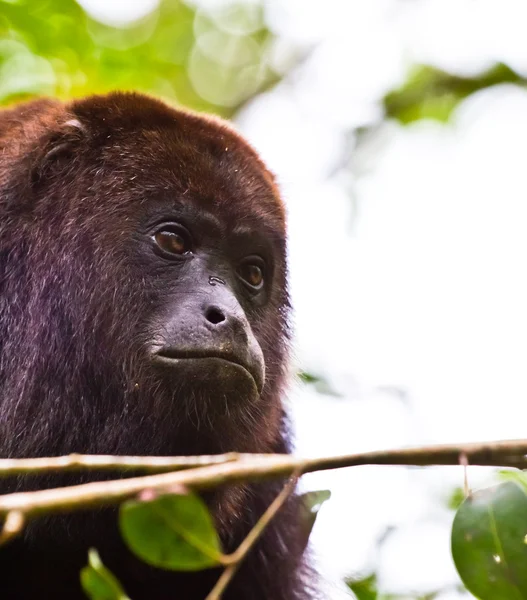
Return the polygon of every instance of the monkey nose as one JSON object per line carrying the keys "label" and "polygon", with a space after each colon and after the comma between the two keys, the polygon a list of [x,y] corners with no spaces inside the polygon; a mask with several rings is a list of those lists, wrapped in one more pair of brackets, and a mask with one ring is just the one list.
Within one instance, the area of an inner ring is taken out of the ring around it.
{"label": "monkey nose", "polygon": [[214,325],[218,325],[226,320],[226,316],[224,311],[220,308],[216,306],[210,306],[205,309],[205,313],[204,315],[206,320],[210,323]]}

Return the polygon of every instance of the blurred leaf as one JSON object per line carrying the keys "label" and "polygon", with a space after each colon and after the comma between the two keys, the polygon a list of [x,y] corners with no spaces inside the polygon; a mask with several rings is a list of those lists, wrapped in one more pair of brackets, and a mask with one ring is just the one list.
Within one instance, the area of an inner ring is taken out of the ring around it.
{"label": "blurred leaf", "polygon": [[300,371],[297,375],[302,382],[308,385],[312,385],[318,393],[331,396],[338,397],[342,395],[335,391],[328,381],[324,378],[320,376],[310,373],[304,371]]}
{"label": "blurred leaf", "polygon": [[354,594],[357,600],[434,600],[442,595],[442,591],[438,592],[433,592],[424,595],[404,594],[391,594],[378,591],[377,578],[375,573],[361,579],[350,579],[346,582],[348,586]]}
{"label": "blurred leaf", "polygon": [[376,600],[378,596],[377,591],[377,579],[375,574],[372,574],[362,579],[348,580],[347,583],[348,587],[352,590],[358,600]]}
{"label": "blurred leaf", "polygon": [[460,77],[430,66],[423,65],[416,67],[402,87],[387,94],[383,101],[386,115],[399,121],[404,125],[420,119],[433,119],[443,122],[447,121],[458,104],[469,95],[486,88],[500,84],[507,83],[526,85],[527,81],[506,65],[499,63],[477,77]]}
{"label": "blurred leaf", "polygon": [[87,595],[91,600],[131,600],[125,593],[116,577],[104,566],[96,550],[91,548],[88,554],[88,565],[82,569],[80,575],[82,588]]}
{"label": "blurred leaf", "polygon": [[513,482],[507,482],[475,493],[462,504],[455,517],[452,532],[452,553],[457,570],[466,587],[481,600],[527,600],[527,495],[519,485]]}
{"label": "blurred leaf", "polygon": [[304,540],[304,546],[307,545],[309,538],[320,509],[324,502],[330,499],[331,495],[330,490],[319,490],[315,491],[310,491],[301,495],[300,500],[304,509],[302,520],[302,525]]}
{"label": "blurred leaf", "polygon": [[303,383],[310,384],[316,383],[322,380],[317,376],[313,374],[303,371],[298,373],[298,377]]}
{"label": "blurred leaf", "polygon": [[308,509],[312,513],[318,513],[323,503],[331,498],[331,490],[317,490],[307,492],[301,495],[302,502]]}
{"label": "blurred leaf", "polygon": [[456,487],[452,492],[450,496],[447,501],[448,508],[453,510],[457,510],[464,501],[465,499],[465,493],[463,487]]}
{"label": "blurred leaf", "polygon": [[527,474],[525,471],[517,470],[501,470],[498,474],[499,478],[506,481],[513,481],[519,484],[527,494]]}
{"label": "blurred leaf", "polygon": [[[247,100],[277,82],[281,78],[268,67],[268,50],[274,39],[273,35],[258,19],[254,6],[248,8],[244,3],[232,2],[237,6],[236,23],[240,30],[232,34],[224,32],[214,19],[206,19],[192,7],[180,0],[161,0],[159,7],[148,15],[126,26],[116,28],[92,19],[74,0],[51,0],[8,2],[0,0],[0,104],[6,104],[37,95],[52,95],[61,98],[68,98],[118,89],[142,91],[201,110],[230,116]],[[207,75],[199,66],[191,72],[196,54],[209,38],[225,35],[231,42],[222,45],[211,56],[208,66],[215,78],[208,86],[206,98],[199,92],[199,82],[207,81]],[[231,51],[234,41],[252,50],[249,55]],[[227,98],[223,81],[230,81]],[[241,69],[237,64],[242,56],[245,61]]]}
{"label": "blurred leaf", "polygon": [[212,567],[220,564],[221,554],[220,540],[213,523],[212,518],[204,502],[196,495],[190,493],[165,495],[146,501],[129,501],[121,506],[119,519],[121,532],[125,541],[133,552],[146,562],[154,566],[166,569],[192,571]]}

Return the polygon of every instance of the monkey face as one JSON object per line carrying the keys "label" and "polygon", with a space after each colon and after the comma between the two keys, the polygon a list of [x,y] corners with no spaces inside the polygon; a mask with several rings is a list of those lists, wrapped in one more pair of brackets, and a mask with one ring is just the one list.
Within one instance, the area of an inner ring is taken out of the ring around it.
{"label": "monkey face", "polygon": [[[157,418],[177,413],[179,419],[187,419],[190,427],[202,430],[243,425],[249,435],[251,422],[278,406],[273,399],[280,384],[285,361],[287,298],[285,278],[285,229],[282,205],[267,171],[231,131],[205,128],[205,134],[181,116],[155,134],[147,130],[132,136],[121,127],[121,137],[106,145],[104,169],[110,176],[99,180],[98,195],[110,201],[112,212],[119,215],[121,234],[116,248],[114,221],[105,220],[104,211],[93,216],[100,221],[102,253],[121,268],[115,280],[129,282],[121,286],[125,293],[118,304],[110,303],[107,309],[115,311],[112,321],[134,323],[127,331],[109,328],[117,333],[117,343],[103,342],[109,348],[120,348],[114,359],[118,363],[127,354],[127,378],[142,390],[155,390],[155,403],[145,400]],[[123,148],[125,156],[133,158],[135,164],[123,165]],[[119,170],[126,175],[119,179],[114,176]]]}
{"label": "monkey face", "polygon": [[243,230],[227,231],[221,219],[204,210],[196,211],[192,205],[183,207],[176,204],[172,209],[173,216],[169,220],[163,219],[150,229],[143,251],[151,254],[148,261],[157,265],[150,270],[158,281],[164,280],[162,309],[152,322],[153,333],[150,351],[152,364],[162,377],[174,380],[195,396],[203,396],[207,389],[218,395],[218,402],[256,402],[261,395],[265,380],[265,363],[262,349],[250,324],[257,306],[264,307],[272,282],[273,252],[264,239],[260,239],[257,230],[250,239]]}

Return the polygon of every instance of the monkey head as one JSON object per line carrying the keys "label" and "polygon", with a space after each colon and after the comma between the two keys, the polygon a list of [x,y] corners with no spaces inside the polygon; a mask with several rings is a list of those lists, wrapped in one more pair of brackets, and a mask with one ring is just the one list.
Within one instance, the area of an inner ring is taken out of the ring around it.
{"label": "monkey head", "polygon": [[282,425],[282,396],[288,344],[288,308],[284,209],[272,176],[249,145],[223,121],[178,110],[143,95],[114,93],[63,104],[46,100],[6,112],[0,123],[0,243],[0,410],[3,418],[0,430],[18,445],[6,448],[10,455],[71,452],[101,452],[182,454],[228,451],[273,451]]}

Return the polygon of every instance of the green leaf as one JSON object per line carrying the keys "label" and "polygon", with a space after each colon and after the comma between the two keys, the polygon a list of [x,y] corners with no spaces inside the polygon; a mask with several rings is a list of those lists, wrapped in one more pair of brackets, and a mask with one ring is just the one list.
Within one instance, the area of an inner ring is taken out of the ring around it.
{"label": "green leaf", "polygon": [[121,506],[119,519],[121,532],[125,541],[133,552],[146,562],[154,566],[171,570],[194,571],[219,565],[222,557],[219,537],[216,531],[210,514],[204,502],[196,494],[167,494],[148,501],[129,501]]}
{"label": "green leaf", "polygon": [[377,591],[377,579],[375,574],[372,574],[362,579],[348,580],[347,585],[351,589],[358,600],[376,600],[378,596]]}
{"label": "green leaf", "polygon": [[489,69],[474,77],[461,77],[427,65],[417,65],[412,71],[406,82],[397,90],[389,92],[383,99],[386,115],[397,120],[403,124],[408,124],[421,119],[432,119],[442,122],[446,122],[460,102],[470,95],[480,90],[504,83],[525,85],[526,80],[505,64],[497,63]]}
{"label": "green leaf", "polygon": [[310,491],[301,495],[300,500],[304,509],[302,512],[302,531],[304,538],[304,545],[307,545],[309,538],[317,517],[319,511],[323,503],[330,499],[331,495],[330,490],[318,490],[316,491]]}
{"label": "green leaf", "polygon": [[320,377],[308,372],[304,371],[300,371],[299,373],[298,371],[298,378],[304,383],[309,384],[313,384],[318,382],[322,379]]}
{"label": "green leaf", "polygon": [[[12,0],[0,2],[0,105],[42,95],[49,95],[68,98],[118,89],[142,91],[200,110],[231,116],[253,96],[273,86],[283,77],[270,68],[268,54],[275,37],[255,11],[238,2],[238,15],[233,15],[241,33],[227,33],[216,18],[205,18],[206,11],[196,11],[189,2],[178,0],[161,0],[148,15],[124,26],[113,26],[99,22],[84,11],[80,4],[74,0],[33,1]],[[211,59],[197,42],[198,35],[211,35],[210,40],[224,39]],[[233,44],[240,45],[240,52],[232,52]],[[252,25],[242,23],[244,19],[252,21]],[[298,63],[298,59],[293,61],[292,68]]]}
{"label": "green leaf", "polygon": [[513,481],[519,484],[527,494],[527,474],[525,471],[517,470],[502,470],[497,474],[501,480],[508,481]]}
{"label": "green leaf", "polygon": [[455,564],[460,576],[468,590],[481,600],[527,600],[527,494],[517,483],[510,481],[475,493],[462,504],[455,517],[452,532],[452,552]]}
{"label": "green leaf", "polygon": [[109,569],[104,566],[96,550],[91,548],[88,554],[88,566],[84,567],[81,571],[80,577],[83,590],[91,600],[130,600],[122,588],[119,582]]}
{"label": "green leaf", "polygon": [[305,493],[301,495],[302,502],[308,509],[312,513],[317,514],[323,503],[331,498],[331,490],[313,490]]}
{"label": "green leaf", "polygon": [[457,510],[464,501],[465,499],[465,490],[461,487],[456,487],[451,493],[447,501],[447,507],[452,510]]}
{"label": "green leaf", "polygon": [[312,385],[316,391],[320,394],[332,396],[337,397],[341,397],[341,394],[336,391],[326,379],[318,375],[304,371],[299,371],[297,375],[301,382],[307,385]]}

